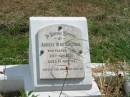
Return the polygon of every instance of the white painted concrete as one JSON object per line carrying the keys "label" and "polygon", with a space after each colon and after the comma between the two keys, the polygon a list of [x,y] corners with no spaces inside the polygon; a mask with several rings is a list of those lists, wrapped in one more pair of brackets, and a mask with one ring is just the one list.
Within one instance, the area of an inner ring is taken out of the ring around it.
{"label": "white painted concrete", "polygon": [[[29,69],[29,65],[24,65],[21,64],[17,65],[10,65],[6,66],[5,76],[4,74],[0,74],[0,91],[2,92],[15,91],[20,89],[23,88],[28,92],[29,91],[32,89],[31,85],[31,81]],[[63,91],[62,95],[60,96],[63,97],[101,97],[101,94],[98,87],[96,83],[93,78],[92,84],[92,88],[89,90],[84,90],[68,91]],[[60,91],[53,91],[51,92],[34,92],[35,95],[40,95],[37,97],[58,97],[58,96],[60,93]],[[0,70],[3,71],[4,67],[5,66],[0,66]]]}
{"label": "white painted concrete", "polygon": [[127,96],[130,97],[130,80],[126,80],[124,84],[124,88]]}
{"label": "white painted concrete", "polygon": [[[17,65],[8,65],[6,69],[5,76],[4,74],[0,74],[0,91],[2,92],[15,91],[21,89],[21,88],[25,88],[27,92],[28,91],[30,90],[30,79],[27,77],[30,76],[28,70],[29,66],[25,64],[23,65],[24,64],[19,65],[21,64]],[[85,92],[86,91],[78,91],[80,92],[85,93],[89,93],[94,95],[98,95],[97,96],[98,97],[99,94],[100,96],[101,95],[96,83],[95,82],[94,80],[92,83],[92,89]],[[124,88],[127,95],[128,97],[130,90],[130,81],[126,81],[124,84]],[[96,68],[98,66],[102,64],[103,63],[92,63],[92,68]],[[0,66],[0,72],[3,72],[5,66]],[[114,76],[114,74],[112,73],[108,73],[107,76]],[[55,93],[57,92],[51,92],[48,94],[54,95],[52,94],[56,95]],[[97,77],[102,76],[101,74],[97,74]],[[35,94],[41,93],[42,96],[43,94],[44,93],[39,92]],[[45,93],[44,95],[47,95],[48,92],[43,92]],[[75,92],[77,92],[77,91],[73,91],[73,93],[77,95]],[[67,93],[72,93],[72,91],[71,91]],[[89,96],[92,97],[94,96]]]}
{"label": "white painted concrete", "polygon": [[[5,74],[0,74],[0,90],[1,92],[16,91],[22,89],[20,88],[24,88],[25,85],[25,87],[28,85],[26,85],[28,81],[28,80],[27,78],[29,75],[28,70],[29,72],[28,68],[29,70],[29,65],[24,65],[21,64],[17,65],[10,65],[6,66],[6,69]],[[3,68],[4,70],[5,66],[0,66],[1,70],[0,68],[0,72],[3,72]],[[26,79],[27,79],[27,80],[23,80]]]}
{"label": "white painted concrete", "polygon": [[[101,94],[97,85],[95,81],[93,80],[92,84],[92,88],[89,90],[83,90],[69,91],[63,91],[61,97],[101,97]],[[61,91],[54,91],[50,92],[35,92],[32,94],[37,95],[39,96],[37,97],[59,97]]]}
{"label": "white painted concrete", "polygon": [[[59,79],[51,80],[41,80],[39,76],[40,73],[39,72],[41,68],[40,67],[39,61],[38,61],[40,58],[37,44],[38,39],[37,35],[40,30],[47,27],[47,26],[54,25],[66,25],[73,26],[81,30],[82,33],[81,34],[80,40],[83,40],[82,42],[83,48],[83,66],[85,73],[84,71],[85,75],[84,78],[75,80],[71,79],[72,80],[66,80],[66,84],[64,88],[66,90],[78,90],[76,89],[88,90],[90,89],[92,85],[92,81],[91,64],[90,56],[89,43],[88,32],[87,19],[84,17],[30,17],[30,27],[29,48],[29,58],[29,62],[31,70],[32,81],[32,85],[35,91],[53,91],[57,89],[57,90],[61,90],[63,82],[63,80],[57,80]],[[48,59],[50,59],[49,57]]]}

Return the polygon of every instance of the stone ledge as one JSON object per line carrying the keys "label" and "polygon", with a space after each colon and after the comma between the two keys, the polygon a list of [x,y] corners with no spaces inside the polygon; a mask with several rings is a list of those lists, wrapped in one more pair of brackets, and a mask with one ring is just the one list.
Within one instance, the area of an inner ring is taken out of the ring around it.
{"label": "stone ledge", "polygon": [[[0,91],[3,92],[13,91],[20,90],[18,89],[24,88],[26,92],[30,92],[29,91],[31,87],[30,80],[30,76],[28,70],[29,72],[29,65],[26,64],[22,65],[24,64],[21,64],[17,65],[7,65],[6,67],[5,76],[4,74],[0,74]],[[96,83],[93,78],[92,84],[92,88],[89,90],[84,90],[68,91],[63,91],[62,95],[60,96],[63,97],[101,97],[101,94],[99,89]],[[50,97],[48,96],[53,97],[58,97],[58,94],[59,96],[60,91],[54,91],[50,92],[36,92],[32,93],[36,95],[38,94],[39,96],[37,97]],[[4,67],[5,66],[0,66],[0,71],[2,71],[3,73]]]}
{"label": "stone ledge", "polygon": [[[97,85],[95,81],[93,80],[92,84],[92,88],[89,90],[83,90],[69,91],[63,91],[61,97],[101,97],[101,94]],[[37,97],[59,97],[60,93],[60,91],[54,91],[52,92],[35,92],[32,94],[36,95],[40,95]]]}

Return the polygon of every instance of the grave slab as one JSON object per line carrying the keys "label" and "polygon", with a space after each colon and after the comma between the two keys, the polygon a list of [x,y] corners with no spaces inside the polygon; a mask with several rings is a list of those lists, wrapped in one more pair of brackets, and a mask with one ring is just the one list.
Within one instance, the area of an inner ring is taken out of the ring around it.
{"label": "grave slab", "polygon": [[[92,84],[92,88],[89,90],[83,90],[69,91],[63,91],[62,92],[61,96],[60,97],[96,97],[101,97],[101,94],[97,85],[95,81],[93,79]],[[61,91],[54,91],[50,92],[35,92],[32,94],[37,95],[39,96],[37,97],[59,97],[59,95],[60,95]]]}
{"label": "grave slab", "polygon": [[[28,64],[19,64],[15,65],[7,65],[6,68],[5,75],[1,74],[0,75],[0,92],[6,92],[17,91],[21,89],[22,88],[24,88],[28,93],[32,88],[30,82],[32,79],[31,80],[29,69],[30,69]],[[93,78],[92,83],[92,88],[89,90],[84,90],[68,91],[63,91],[61,97],[101,97],[101,94],[98,87],[96,83]],[[61,91],[52,91],[50,92],[33,92],[34,95],[40,95],[37,97],[58,97]],[[0,66],[0,69],[2,72],[5,67],[4,66]]]}

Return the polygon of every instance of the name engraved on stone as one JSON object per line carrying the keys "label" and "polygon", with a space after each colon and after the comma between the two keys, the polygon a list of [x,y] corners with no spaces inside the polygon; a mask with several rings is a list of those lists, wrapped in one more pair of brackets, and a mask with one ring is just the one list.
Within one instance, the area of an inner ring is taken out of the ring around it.
{"label": "name engraved on stone", "polygon": [[[73,78],[84,78],[85,74],[84,76],[83,55],[82,57],[83,49],[82,42],[83,42],[80,29],[73,26],[61,24],[61,25],[56,24],[58,25],[53,25],[45,27],[38,31],[38,40],[39,64],[40,75],[40,79],[61,79],[68,78],[66,79]],[[67,73],[67,77],[66,75]]]}

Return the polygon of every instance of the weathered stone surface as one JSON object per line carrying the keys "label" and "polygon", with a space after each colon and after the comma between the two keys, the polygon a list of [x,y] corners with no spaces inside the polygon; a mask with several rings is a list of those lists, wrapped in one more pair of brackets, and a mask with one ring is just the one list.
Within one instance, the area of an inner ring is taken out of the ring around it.
{"label": "weathered stone surface", "polygon": [[59,79],[72,78],[84,78],[83,58],[82,53],[83,53],[83,49],[82,44],[83,46],[82,40],[83,42],[81,35],[81,30],[75,27],[67,25],[60,25],[56,24],[58,25],[53,25],[45,27],[39,31],[38,32],[38,43],[39,61],[40,79],[56,79],[61,78]]}
{"label": "weathered stone surface", "polygon": [[32,80],[31,83],[33,91],[37,92],[44,91],[59,91],[63,89],[68,91],[75,90],[87,90],[91,89],[92,85],[92,80],[91,69],[90,64],[91,66],[90,55],[88,33],[87,22],[86,18],[82,17],[31,17],[30,20],[30,49],[29,48],[30,54],[29,52],[30,59],[29,57],[30,62],[29,62],[31,70],[31,76]]}

